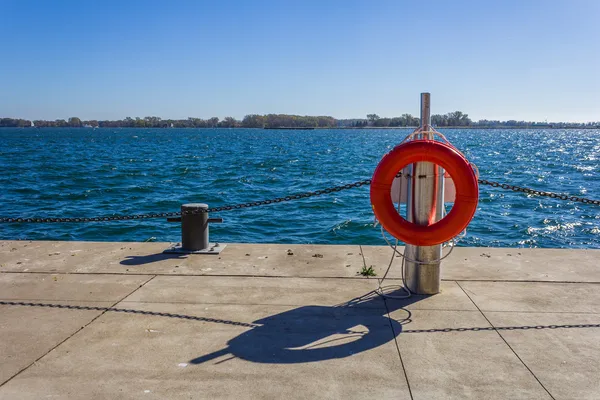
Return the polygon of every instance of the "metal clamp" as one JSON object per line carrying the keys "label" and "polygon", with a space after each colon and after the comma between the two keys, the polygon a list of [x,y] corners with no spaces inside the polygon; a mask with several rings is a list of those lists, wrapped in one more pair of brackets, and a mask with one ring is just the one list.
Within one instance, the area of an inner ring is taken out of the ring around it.
{"label": "metal clamp", "polygon": [[191,203],[181,205],[181,217],[166,218],[168,222],[181,222],[181,226],[182,238],[181,243],[178,243],[165,250],[164,253],[193,254],[218,254],[227,246],[217,243],[209,243],[209,223],[223,223],[223,218],[209,218],[208,213],[208,205],[201,203]]}

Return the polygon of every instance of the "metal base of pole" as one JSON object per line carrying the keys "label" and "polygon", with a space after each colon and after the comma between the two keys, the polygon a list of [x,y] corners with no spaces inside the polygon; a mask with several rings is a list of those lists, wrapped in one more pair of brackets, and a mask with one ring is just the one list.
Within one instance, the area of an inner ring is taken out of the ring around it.
{"label": "metal base of pole", "polygon": [[[406,284],[408,288],[412,293],[430,295],[439,293],[441,281],[440,270],[440,261],[430,264],[423,264],[407,261],[405,264],[405,274]],[[441,245],[431,246],[419,246],[407,245],[405,249],[405,256],[409,259],[415,260],[440,259],[441,249]],[[436,254],[432,257],[430,254]]]}

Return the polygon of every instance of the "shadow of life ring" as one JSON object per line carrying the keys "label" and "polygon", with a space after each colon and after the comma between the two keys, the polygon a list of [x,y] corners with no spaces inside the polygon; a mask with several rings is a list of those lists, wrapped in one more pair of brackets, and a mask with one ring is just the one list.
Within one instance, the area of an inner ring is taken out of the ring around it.
{"label": "shadow of life ring", "polygon": [[[478,202],[478,184],[476,174],[466,158],[455,148],[445,143],[429,140],[414,140],[397,146],[383,157],[376,169],[373,176],[370,189],[370,197],[373,210],[379,222],[393,236],[403,242],[418,246],[427,246],[436,245],[447,241],[459,235],[468,225],[472,219],[476,210]],[[456,199],[451,211],[441,220],[429,225],[420,225],[407,221],[397,212],[391,198],[391,187],[396,174],[408,165],[417,162],[429,162],[439,165],[449,173],[456,187]]]}

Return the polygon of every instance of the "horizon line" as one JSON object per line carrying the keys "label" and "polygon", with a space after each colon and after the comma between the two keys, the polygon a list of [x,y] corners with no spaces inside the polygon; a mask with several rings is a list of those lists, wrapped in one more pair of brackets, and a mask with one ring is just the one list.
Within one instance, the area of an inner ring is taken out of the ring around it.
{"label": "horizon line", "polygon": [[[123,118],[112,119],[106,118],[100,119],[90,118],[80,118],[76,116],[72,116],[65,118],[44,119],[40,118],[32,118],[12,117],[0,116],[0,120],[5,119],[21,120],[33,122],[38,121],[52,122],[59,121],[67,121],[71,118],[77,118],[83,121],[94,121],[98,122],[105,121],[123,121],[129,118],[133,120],[139,119],[144,120],[147,118],[157,118],[162,121],[186,121],[192,119],[198,119],[206,121],[216,117],[220,122],[227,118],[232,118],[240,123],[247,116],[251,116],[256,115],[261,116],[276,115],[306,117],[321,117],[332,118],[338,121],[358,120],[365,121],[370,119],[366,117],[353,117],[339,118],[328,115],[321,114],[319,115],[275,113],[260,114],[256,113],[250,113],[239,119],[231,116],[219,117],[214,116],[205,118],[190,116],[183,118],[165,118],[152,115],[147,115],[143,117],[135,116],[136,117],[127,116]],[[471,119],[472,123],[477,123],[481,121],[498,122],[502,123],[510,121],[522,122],[530,124],[600,124],[600,119],[596,120],[591,119],[585,120],[551,121],[547,120],[541,121],[521,119],[506,119],[488,118],[472,119],[468,117],[468,114],[463,114],[467,118]],[[387,119],[400,118],[404,115],[408,115],[414,118],[420,119],[420,116],[414,116],[409,113],[402,113],[401,115],[395,116],[377,116],[381,119]],[[433,115],[446,116],[454,112],[450,112],[443,114],[430,114]]]}

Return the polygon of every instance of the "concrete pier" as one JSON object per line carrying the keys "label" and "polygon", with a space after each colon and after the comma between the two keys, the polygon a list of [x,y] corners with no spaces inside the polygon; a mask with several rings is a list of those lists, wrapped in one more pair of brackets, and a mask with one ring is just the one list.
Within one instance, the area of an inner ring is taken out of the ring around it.
{"label": "concrete pier", "polygon": [[[373,293],[378,281],[356,274],[364,265],[372,266],[381,277],[392,253],[388,247],[356,246],[230,244],[220,255],[162,254],[168,243],[122,243],[1,241],[0,246],[0,399],[214,399],[218,398],[299,399],[334,398],[439,399],[600,399],[600,250],[507,249],[503,248],[457,248],[442,266],[442,292],[434,296],[414,296],[406,300],[383,300]],[[391,276],[400,282],[399,261]]]}

